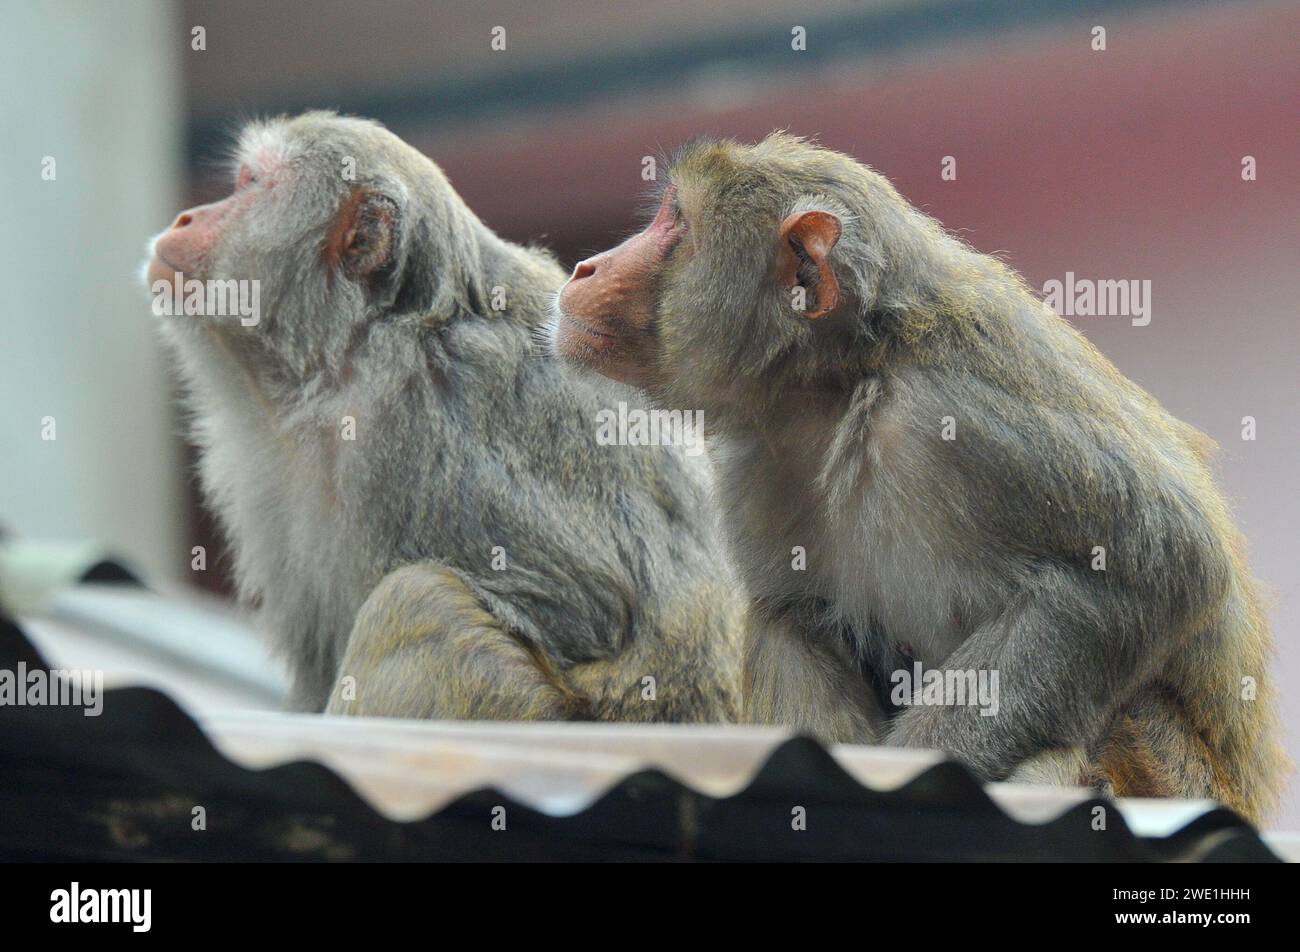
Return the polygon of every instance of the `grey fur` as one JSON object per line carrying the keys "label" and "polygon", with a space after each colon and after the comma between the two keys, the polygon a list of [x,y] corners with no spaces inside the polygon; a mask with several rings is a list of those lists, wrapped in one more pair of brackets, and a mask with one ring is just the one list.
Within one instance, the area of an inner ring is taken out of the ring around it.
{"label": "grey fur", "polygon": [[[1138,790],[1218,797],[1255,816],[1275,802],[1283,767],[1267,665],[1271,642],[1228,510],[1207,466],[1211,443],[1123,376],[1001,262],[973,251],[900,197],[884,178],[849,158],[781,134],[755,145],[703,141],[683,151],[670,171],[689,228],[659,281],[648,389],[661,406],[700,407],[716,438],[720,488],[740,567],[765,629],[809,629],[818,651],[751,646],[747,704],[756,719],[779,719],[838,740],[876,741],[881,729],[860,718],[832,658],[845,631],[857,649],[863,694],[908,663],[899,649],[933,667],[999,671],[1002,697],[998,715],[984,718],[975,706],[915,706],[898,713],[885,736],[892,743],[948,749],[986,778],[997,779],[1045,752],[1059,751],[1061,763],[1102,763],[1156,780]],[[795,311],[774,276],[780,222],[793,211],[824,210],[840,218],[844,232],[829,257],[840,287],[840,307],[816,322]],[[1163,763],[1167,730],[1178,730],[1197,765]],[[1172,698],[1159,712],[1147,712],[1142,699],[1157,693]],[[1094,545],[1107,548],[1106,571],[1091,569]],[[791,570],[794,546],[807,550],[807,571]],[[956,440],[942,439],[944,417],[956,419]],[[1258,683],[1257,699],[1242,699],[1245,677]],[[1126,724],[1124,748],[1115,748],[1116,726]],[[809,699],[839,697],[819,711]],[[799,696],[762,696],[761,686]],[[783,664],[779,675],[752,665]]]}
{"label": "grey fur", "polygon": [[[231,223],[203,276],[261,280],[263,317],[257,328],[211,318],[166,318],[162,325],[186,386],[205,493],[233,543],[238,587],[293,668],[295,706],[320,711],[334,687],[358,609],[383,578],[399,567],[432,561],[463,581],[504,628],[561,670],[637,649],[652,676],[658,654],[694,651],[694,684],[659,682],[660,693],[698,689],[734,695],[742,600],[728,570],[712,505],[708,466],[671,447],[597,446],[595,412],[628,397],[620,388],[566,379],[561,367],[537,354],[534,337],[564,273],[547,253],[505,242],[475,217],[432,162],[375,123],[319,112],[250,125],[243,133],[238,153],[278,170],[255,212]],[[394,263],[371,285],[323,273],[321,245],[342,202],[358,185],[387,195],[400,209]],[[495,286],[505,289],[507,307],[498,313],[488,306]],[[344,416],[356,419],[356,442],[339,439]],[[491,568],[493,546],[505,547],[506,571]],[[339,175],[348,157],[357,160],[355,181]],[[697,707],[693,717],[719,716],[720,707]]]}

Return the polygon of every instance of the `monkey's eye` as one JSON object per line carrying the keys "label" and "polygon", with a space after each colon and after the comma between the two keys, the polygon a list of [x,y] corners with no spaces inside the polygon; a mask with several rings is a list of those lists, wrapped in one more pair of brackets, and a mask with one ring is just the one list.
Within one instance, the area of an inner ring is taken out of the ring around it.
{"label": "monkey's eye", "polygon": [[240,190],[251,184],[256,183],[257,178],[247,164],[241,166],[238,175],[236,185],[236,190]]}

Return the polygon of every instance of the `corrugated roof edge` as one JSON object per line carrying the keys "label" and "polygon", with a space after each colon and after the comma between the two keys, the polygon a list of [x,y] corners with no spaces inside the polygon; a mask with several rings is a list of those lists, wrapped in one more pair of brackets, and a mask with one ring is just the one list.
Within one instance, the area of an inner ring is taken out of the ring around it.
{"label": "corrugated roof edge", "polygon": [[[129,688],[107,692],[102,715],[89,718],[72,706],[0,706],[0,856],[6,859],[347,861],[352,860],[576,860],[1153,861],[1278,861],[1251,826],[1229,810],[1215,809],[1167,837],[1137,837],[1103,799],[1086,800],[1046,824],[1022,824],[1003,812],[967,770],[953,762],[939,763],[896,790],[880,792],[861,785],[816,741],[798,737],[776,747],[751,782],[734,796],[713,799],[656,770],[634,771],[578,814],[552,817],[491,789],[473,790],[423,819],[402,823],[383,817],[337,773],[315,762],[298,761],[260,770],[242,768],[219,753],[195,721],[166,695],[153,689]],[[0,617],[0,669],[44,668],[44,662],[15,623]],[[1097,806],[1107,811],[1105,829],[1094,828]],[[207,826],[201,833],[192,828],[200,806]]]}

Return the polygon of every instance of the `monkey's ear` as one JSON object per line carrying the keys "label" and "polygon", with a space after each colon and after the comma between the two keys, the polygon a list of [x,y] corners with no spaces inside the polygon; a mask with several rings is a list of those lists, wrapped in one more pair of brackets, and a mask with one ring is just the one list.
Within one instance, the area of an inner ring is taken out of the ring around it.
{"label": "monkey's ear", "polygon": [[812,291],[800,275],[811,267],[817,275],[815,309],[806,311],[804,317],[813,320],[826,316],[838,305],[839,287],[830,264],[829,255],[843,231],[839,219],[830,212],[811,210],[794,213],[786,217],[780,228],[781,247],[778,260],[779,277],[785,286],[792,288],[803,283],[806,291]]}
{"label": "monkey's ear", "polygon": [[398,218],[398,206],[394,200],[384,194],[365,188],[357,188],[345,200],[340,208],[326,241],[324,252],[326,266],[331,272],[337,269],[354,278],[364,278],[384,267],[391,261],[395,250]]}

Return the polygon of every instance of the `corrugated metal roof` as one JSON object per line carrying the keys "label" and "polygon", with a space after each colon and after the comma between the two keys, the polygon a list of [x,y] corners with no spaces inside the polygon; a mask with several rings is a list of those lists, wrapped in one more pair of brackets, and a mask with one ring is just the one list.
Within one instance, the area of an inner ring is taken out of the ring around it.
{"label": "corrugated metal roof", "polygon": [[[1276,860],[1251,826],[1229,811],[1198,803],[1101,801],[1083,792],[978,784],[964,768],[928,752],[834,747],[764,728],[558,724],[455,724],[331,718],[258,712],[206,713],[194,718],[158,689],[122,688],[107,691],[101,716],[87,718],[79,707],[0,706],[0,854],[8,858],[293,860],[818,859],[853,860]],[[0,669],[44,663],[15,624],[0,622]],[[192,828],[199,807],[207,828]]]}

